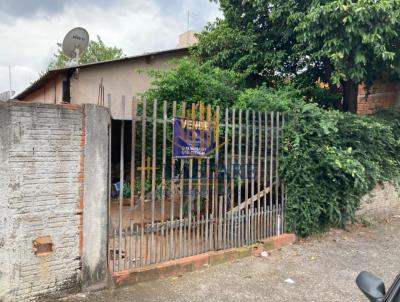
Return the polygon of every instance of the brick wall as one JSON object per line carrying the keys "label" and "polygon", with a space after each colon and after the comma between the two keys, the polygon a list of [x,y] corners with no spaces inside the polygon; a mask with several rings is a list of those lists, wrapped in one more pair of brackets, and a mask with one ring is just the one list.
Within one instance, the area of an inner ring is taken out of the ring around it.
{"label": "brick wall", "polygon": [[[7,102],[0,105],[0,159],[2,164],[0,175],[0,301],[31,301],[39,297],[51,295],[68,290],[79,290],[82,280],[81,266],[82,244],[82,216],[84,184],[84,172],[85,130],[83,126],[85,121],[84,107]],[[53,253],[40,257],[34,254],[32,240],[42,236],[50,236],[53,244]]]}
{"label": "brick wall", "polygon": [[358,114],[371,114],[377,111],[397,106],[397,98],[400,90],[397,84],[393,83],[380,83],[382,84],[377,84],[370,88],[370,92],[367,98],[367,89],[362,85],[359,86],[358,97]]}

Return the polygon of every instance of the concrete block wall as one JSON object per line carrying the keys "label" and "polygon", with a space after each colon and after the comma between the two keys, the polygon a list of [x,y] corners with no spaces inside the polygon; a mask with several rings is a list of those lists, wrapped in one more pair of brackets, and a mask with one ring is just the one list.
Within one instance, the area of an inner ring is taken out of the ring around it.
{"label": "concrete block wall", "polygon": [[400,193],[399,189],[396,185],[386,182],[382,184],[377,184],[375,188],[369,193],[364,196],[361,201],[361,207],[357,212],[357,216],[368,221],[373,222],[391,219],[396,216],[400,215]]}
{"label": "concrete block wall", "polygon": [[[32,301],[42,297],[55,295],[61,292],[80,290],[83,282],[82,273],[83,236],[84,204],[85,151],[87,147],[85,133],[85,107],[41,104],[31,104],[16,102],[0,103],[0,158],[2,166],[0,170],[0,301]],[[45,256],[34,255],[33,240],[43,236],[49,236],[53,244],[53,251]],[[105,227],[93,230],[93,237],[98,231],[103,242]],[[107,200],[103,196],[96,201],[107,210]],[[104,258],[90,265],[105,265]],[[107,177],[103,170],[101,177]],[[109,130],[105,128],[102,135]],[[107,181],[103,179],[101,186]],[[100,212],[108,212],[102,208]],[[92,166],[92,170],[97,168]]]}

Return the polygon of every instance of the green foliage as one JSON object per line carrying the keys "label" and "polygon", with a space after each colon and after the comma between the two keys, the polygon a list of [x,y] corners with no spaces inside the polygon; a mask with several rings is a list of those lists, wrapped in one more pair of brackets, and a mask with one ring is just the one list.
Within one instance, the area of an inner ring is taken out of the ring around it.
{"label": "green foliage", "polygon": [[400,164],[397,154],[400,150],[399,140],[395,138],[393,128],[383,122],[379,122],[369,117],[363,117],[340,113],[336,111],[325,111],[313,105],[309,104],[288,114],[289,124],[286,130],[285,153],[282,159],[282,175],[287,185],[288,195],[287,208],[289,221],[293,230],[301,236],[305,236],[325,229],[333,225],[342,226],[350,219],[354,219],[354,214],[359,205],[360,198],[370,190],[379,182],[394,179],[399,172]]}
{"label": "green foliage", "polygon": [[304,87],[300,84],[296,82],[292,84],[281,85],[275,88],[267,87],[266,85],[256,88],[252,88],[246,89],[240,93],[238,100],[235,105],[241,108],[258,108],[264,111],[287,111],[300,101],[300,105],[304,102],[311,102],[319,104],[322,108],[337,108],[339,104],[340,96],[338,93],[333,92],[329,89],[321,88],[316,84],[308,87]]}
{"label": "green foliage", "polygon": [[387,0],[383,1],[369,0],[354,1],[343,0],[316,2],[309,11],[298,13],[294,16],[299,22],[296,28],[298,44],[296,50],[306,58],[305,62],[309,65],[322,60],[328,61],[332,68],[331,83],[340,84],[344,81],[351,80],[357,83],[364,82],[371,83],[378,78],[390,74],[397,73],[399,65],[399,55],[398,50],[400,43],[398,36],[398,31],[400,27],[400,2],[396,0]]}
{"label": "green foliage", "polygon": [[301,92],[293,87],[291,86],[283,86],[278,89],[263,86],[259,88],[252,88],[244,90],[239,96],[238,100],[235,105],[235,107],[245,109],[250,108],[254,109],[255,108],[260,111],[288,111],[292,107],[301,99]]}
{"label": "green foliage", "polygon": [[152,82],[152,86],[144,95],[147,99],[152,100],[156,99],[160,101],[185,101],[190,104],[201,101],[207,104],[218,105],[222,108],[231,106],[238,98],[241,79],[239,75],[231,71],[226,71],[216,67],[211,66],[211,64],[201,64],[191,59],[186,58],[175,62],[176,66],[171,70],[164,71],[158,70],[150,71],[150,75],[154,77],[154,81]]}
{"label": "green foliage", "polygon": [[250,90],[241,95],[238,106],[255,110],[284,110],[286,117],[285,135],[283,145],[283,154],[281,158],[280,172],[287,189],[287,220],[290,230],[295,232],[300,236],[306,236],[323,231],[332,226],[342,226],[347,222],[354,219],[355,212],[359,206],[361,197],[372,189],[379,182],[396,179],[400,172],[400,162],[398,154],[400,154],[400,114],[381,114],[376,117],[368,117],[358,116],[333,110],[324,110],[315,104],[307,103],[300,98],[295,99],[299,92],[287,87],[281,90],[276,90],[263,88],[259,91]]}
{"label": "green foliage", "polygon": [[[84,64],[91,63],[108,60],[118,59],[124,56],[122,49],[116,47],[112,47],[106,46],[99,36],[97,36],[97,40],[91,40],[85,53],[80,57],[79,62],[80,64]],[[68,65],[72,60],[64,55],[60,46],[58,50],[48,68],[49,69],[53,69],[62,68]]]}
{"label": "green foliage", "polygon": [[[356,112],[357,84],[363,82],[370,85],[376,79],[398,77],[400,65],[399,47],[400,41],[398,34],[400,27],[400,0],[386,0],[382,1],[370,0],[353,1],[349,0],[300,1],[292,0],[262,0],[252,1],[230,0],[218,0],[225,19],[209,25],[199,36],[199,42],[192,52],[201,62],[209,62],[215,66],[244,74],[247,87],[256,87],[263,83],[273,88],[289,79],[301,84],[303,90],[313,86],[318,79],[330,85],[331,100],[325,102],[324,106],[339,108],[335,94],[342,93],[344,101],[343,110]],[[314,92],[322,92],[318,90],[309,92],[312,97]]]}
{"label": "green foliage", "polygon": [[[258,71],[264,69],[265,60],[256,54],[260,54],[257,44],[255,40],[255,36],[251,30],[240,30],[230,27],[226,21],[218,19],[215,23],[209,24],[199,36],[199,43],[192,50],[193,56],[201,62],[207,62],[213,65],[226,70],[231,70],[243,74],[246,80],[247,86],[253,87],[262,82],[263,77]],[[269,72],[273,72],[270,67]]]}

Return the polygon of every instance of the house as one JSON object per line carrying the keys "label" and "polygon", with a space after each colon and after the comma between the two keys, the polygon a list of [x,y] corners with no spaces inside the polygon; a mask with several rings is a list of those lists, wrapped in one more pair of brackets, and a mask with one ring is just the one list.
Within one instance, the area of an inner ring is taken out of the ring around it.
{"label": "house", "polygon": [[[108,61],[104,61],[50,70],[43,75],[36,81],[19,94],[14,97],[18,100],[28,102],[55,104],[69,103],[74,104],[101,104],[108,105],[108,96],[111,95],[111,110],[112,116],[116,119],[122,119],[125,111],[125,117],[128,117],[131,111],[131,98],[148,90],[151,85],[152,77],[145,71],[168,69],[172,68],[173,64],[172,60],[181,58],[188,55],[188,47],[196,42],[195,32],[190,31],[180,35],[177,47],[173,49],[126,57]],[[125,106],[123,109],[121,100],[125,96]]]}

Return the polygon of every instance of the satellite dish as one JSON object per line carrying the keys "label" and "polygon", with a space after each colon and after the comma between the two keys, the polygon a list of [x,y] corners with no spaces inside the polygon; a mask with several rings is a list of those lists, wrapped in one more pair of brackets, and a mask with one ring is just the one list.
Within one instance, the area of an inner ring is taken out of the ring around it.
{"label": "satellite dish", "polygon": [[79,56],[83,54],[87,48],[89,43],[89,35],[87,31],[83,28],[82,27],[78,27],[69,31],[66,35],[63,41],[62,48],[63,53],[68,57],[71,58],[75,58],[78,63],[79,57]]}

